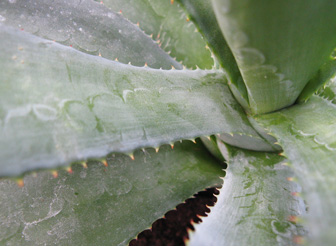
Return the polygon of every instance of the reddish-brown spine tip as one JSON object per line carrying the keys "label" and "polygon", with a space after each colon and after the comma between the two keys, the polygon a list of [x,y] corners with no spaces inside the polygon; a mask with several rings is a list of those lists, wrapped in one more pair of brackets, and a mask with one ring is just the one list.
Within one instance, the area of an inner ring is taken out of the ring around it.
{"label": "reddish-brown spine tip", "polygon": [[52,174],[54,178],[57,178],[58,176],[58,172],[56,171],[52,171]]}
{"label": "reddish-brown spine tip", "polygon": [[66,170],[70,175],[71,173],[72,175],[73,171],[71,167],[67,167]]}
{"label": "reddish-brown spine tip", "polygon": [[18,179],[16,180],[18,187],[22,188],[23,186],[24,188],[24,183],[23,179]]}
{"label": "reddish-brown spine tip", "polygon": [[102,162],[105,167],[109,167],[108,166],[107,160],[103,160]]}
{"label": "reddish-brown spine tip", "polygon": [[295,243],[301,245],[305,243],[305,239],[301,236],[294,236],[293,240],[294,242]]}

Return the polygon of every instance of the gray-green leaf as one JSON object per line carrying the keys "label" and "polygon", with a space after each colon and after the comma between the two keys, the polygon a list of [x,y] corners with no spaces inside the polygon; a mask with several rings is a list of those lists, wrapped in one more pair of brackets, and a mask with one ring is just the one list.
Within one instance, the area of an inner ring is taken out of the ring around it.
{"label": "gray-green leaf", "polygon": [[89,162],[86,170],[80,165],[73,166],[73,174],[62,171],[58,174],[58,178],[54,178],[48,171],[38,172],[36,177],[32,174],[26,175],[24,179],[25,187],[19,188],[13,180],[4,179],[0,180],[0,245],[107,245],[125,245],[140,232],[148,228],[157,219],[163,216],[166,212],[204,188],[221,185],[222,180],[218,177],[224,175],[222,168],[207,152],[202,145],[184,141],[183,144],[177,144],[173,150],[168,146],[163,147],[157,154],[153,149],[136,152],[134,162],[128,157],[121,154],[112,155],[107,159],[109,166],[105,167],[99,162]]}

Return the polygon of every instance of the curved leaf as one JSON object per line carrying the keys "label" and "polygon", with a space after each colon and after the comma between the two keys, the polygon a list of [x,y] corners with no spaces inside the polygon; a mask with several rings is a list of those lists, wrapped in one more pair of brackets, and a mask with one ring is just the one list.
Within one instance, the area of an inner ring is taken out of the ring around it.
{"label": "curved leaf", "polygon": [[189,19],[179,5],[168,0],[145,0],[139,1],[135,0],[104,0],[104,5],[117,12],[119,11],[127,18],[134,23],[138,23],[141,29],[145,31],[148,35],[153,35],[153,39],[159,43],[160,47],[170,54],[173,57],[182,62],[183,65],[189,68],[196,68],[197,66],[203,69],[211,69],[214,65],[214,61],[211,57],[210,51],[206,49],[206,44],[201,35],[196,30],[194,24],[189,21]]}
{"label": "curved leaf", "polygon": [[282,110],[276,113],[271,114],[258,117],[257,120],[275,136],[283,148],[285,154],[291,162],[296,172],[296,176],[302,185],[304,194],[309,206],[309,212],[305,219],[307,219],[313,245],[334,245],[336,238],[335,232],[336,230],[336,182],[335,178],[336,174],[336,105],[325,99],[320,98],[316,96],[312,96],[310,100],[306,103]]}
{"label": "curved leaf", "polygon": [[72,174],[61,171],[58,178],[53,178],[50,172],[38,172],[36,177],[31,174],[24,177],[25,187],[19,188],[13,181],[5,179],[0,180],[0,190],[3,199],[0,199],[0,245],[125,245],[141,231],[147,228],[165,213],[197,192],[207,187],[220,185],[223,181],[218,177],[223,174],[222,168],[207,152],[202,145],[184,141],[182,145],[177,143],[173,151],[168,145],[164,147],[157,153],[153,150],[137,151],[133,162],[129,157],[119,154],[110,156],[107,160],[110,166],[106,167],[96,162],[89,162],[87,169],[79,165],[74,165]]}
{"label": "curved leaf", "polygon": [[130,62],[134,65],[139,66],[144,66],[146,62],[150,67],[157,68],[169,69],[173,66],[176,68],[182,68],[182,66],[162,50],[150,37],[146,35],[135,25],[126,20],[120,15],[110,10],[103,5],[90,0],[56,0],[52,1],[34,0],[18,0],[14,1],[0,1],[0,14],[2,22],[10,26],[22,29],[35,35],[67,45],[89,54],[100,55],[105,58],[112,60],[117,59],[121,62],[126,64]]}
{"label": "curved leaf", "polygon": [[336,37],[335,33],[336,27],[336,2],[327,0],[316,1],[310,0],[305,2],[288,0],[278,1],[260,0],[256,1],[248,0],[213,0],[214,9],[224,35],[235,57],[247,88],[250,106],[253,113],[258,114],[277,110],[293,104],[305,86],[327,59],[336,45]]}
{"label": "curved leaf", "polygon": [[334,78],[329,80],[325,85],[325,86],[318,91],[317,94],[322,97],[326,99],[335,104],[336,104],[336,79],[334,76]]}
{"label": "curved leaf", "polygon": [[289,181],[287,181],[287,177],[293,175],[291,170],[286,166],[282,165],[286,160],[282,157],[275,154],[239,150],[225,147],[221,142],[220,148],[225,149],[225,155],[229,157],[227,173],[216,204],[211,210],[207,217],[202,218],[203,222],[195,225],[195,231],[189,233],[190,241],[188,245],[193,246],[242,245],[296,245],[292,238],[296,237],[300,237],[306,233],[303,227],[287,220],[289,217],[299,215],[306,212],[303,200],[294,196],[290,193],[300,191],[300,187]]}
{"label": "curved leaf", "polygon": [[205,38],[209,46],[215,55],[222,68],[225,70],[228,75],[229,84],[232,91],[234,95],[241,105],[247,110],[249,109],[248,104],[248,100],[246,87],[243,81],[238,67],[234,57],[224,38],[219,26],[214,12],[212,7],[211,0],[177,0],[183,4],[189,14],[191,19],[196,25]]}
{"label": "curved leaf", "polygon": [[[332,78],[336,75],[336,57],[332,56],[330,56],[328,61],[324,63],[317,73],[308,83],[300,95],[298,99],[298,102],[303,102],[308,100],[312,94],[313,94],[321,88],[319,87],[325,86],[330,80]],[[334,49],[333,53],[334,55],[336,51]]]}
{"label": "curved leaf", "polygon": [[82,53],[70,48],[12,29],[0,25],[0,74],[0,150],[1,156],[0,175],[18,175],[22,172],[38,168],[50,168],[60,165],[66,165],[73,161],[82,160],[93,157],[101,158],[110,152],[130,152],[137,148],[146,147],[156,147],[182,139],[191,139],[203,135],[209,135],[221,132],[246,132],[247,134],[258,135],[249,124],[246,115],[232,96],[225,82],[225,77],[222,71],[167,71],[133,67]]}

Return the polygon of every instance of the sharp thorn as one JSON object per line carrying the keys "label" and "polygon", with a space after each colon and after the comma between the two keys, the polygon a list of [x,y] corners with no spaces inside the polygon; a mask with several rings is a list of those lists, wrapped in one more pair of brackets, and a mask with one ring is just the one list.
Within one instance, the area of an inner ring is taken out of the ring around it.
{"label": "sharp thorn", "polygon": [[103,165],[106,167],[108,167],[108,165],[107,160],[102,160]]}
{"label": "sharp thorn", "polygon": [[128,154],[131,159],[134,160],[135,158],[133,153],[129,153],[131,154]]}
{"label": "sharp thorn", "polygon": [[52,174],[54,178],[57,178],[58,176],[58,171],[54,170],[53,172],[52,170]]}
{"label": "sharp thorn", "polygon": [[18,178],[20,179],[16,179],[16,181],[17,185],[21,188],[24,187],[24,182],[23,178]]}
{"label": "sharp thorn", "polygon": [[84,167],[83,168],[87,169],[88,167],[87,163],[84,161],[80,164]]}

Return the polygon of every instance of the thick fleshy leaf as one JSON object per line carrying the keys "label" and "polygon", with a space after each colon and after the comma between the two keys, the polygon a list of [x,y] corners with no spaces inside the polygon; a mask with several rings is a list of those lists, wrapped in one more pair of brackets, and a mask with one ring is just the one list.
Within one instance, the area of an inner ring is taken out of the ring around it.
{"label": "thick fleshy leaf", "polygon": [[221,31],[216,18],[214,11],[212,7],[211,0],[177,0],[183,4],[190,16],[190,19],[195,23],[199,30],[204,36],[208,44],[208,45],[216,56],[221,67],[225,70],[228,75],[229,84],[232,91],[236,98],[245,109],[249,109],[248,106],[248,101],[246,87],[241,77],[241,75],[236,62],[231,51],[226,42]]}
{"label": "thick fleshy leaf", "polygon": [[101,4],[90,0],[56,0],[52,1],[34,0],[21,0],[9,1],[0,1],[0,22],[10,26],[22,29],[35,35],[67,45],[86,53],[98,55],[111,60],[117,59],[123,63],[132,63],[132,65],[143,66],[147,63],[149,67],[158,68],[169,69],[173,66],[176,68],[182,68],[182,66],[161,49],[149,36],[145,34],[135,25],[131,23],[118,14],[110,10]]}
{"label": "thick fleshy leaf", "polygon": [[188,18],[179,4],[166,0],[103,0],[104,5],[110,8],[116,12],[120,11],[125,17],[134,23],[139,23],[140,28],[145,31],[148,35],[153,35],[153,39],[157,41],[162,49],[163,49],[178,60],[185,66],[189,68],[195,68],[197,66],[203,69],[211,69],[214,65],[214,61],[211,57],[211,53],[206,48],[206,44],[201,35],[197,32],[194,24]]}
{"label": "thick fleshy leaf", "polygon": [[250,125],[245,114],[231,94],[225,82],[224,72],[218,71],[186,71],[172,70],[168,71],[134,67],[107,60],[103,58],[82,53],[68,47],[36,37],[26,33],[1,26],[0,67],[0,153],[1,158],[0,175],[18,175],[22,172],[38,168],[50,168],[60,165],[65,165],[72,161],[81,160],[93,157],[102,157],[111,152],[128,152],[141,147],[155,147],[182,139],[192,139],[199,136],[220,133],[233,133],[240,132],[255,136],[259,136]]}
{"label": "thick fleshy leaf", "polygon": [[271,114],[258,117],[257,120],[275,136],[284,149],[284,153],[291,162],[296,172],[296,177],[302,185],[305,199],[308,201],[309,211],[306,219],[308,223],[313,245],[334,245],[336,240],[336,179],[336,105],[325,99],[314,96],[306,103],[299,105]]}
{"label": "thick fleshy leaf", "polygon": [[336,52],[334,49],[333,54],[333,56],[330,56],[328,61],[324,63],[322,67],[318,70],[317,74],[311,79],[302,92],[298,99],[298,102],[303,102],[309,99],[312,94],[313,94],[320,89],[324,90],[320,88],[323,86],[324,87],[330,85],[330,82],[331,78],[335,77],[336,73],[336,59],[335,54],[336,56]]}
{"label": "thick fleshy leaf", "polygon": [[86,169],[79,165],[73,165],[72,175],[63,170],[58,174],[58,178],[54,178],[48,171],[38,172],[36,177],[32,174],[24,176],[24,188],[18,187],[14,181],[5,179],[0,180],[0,241],[0,245],[125,245],[140,232],[148,227],[166,212],[204,188],[221,185],[222,181],[219,177],[223,175],[222,166],[205,150],[204,146],[187,141],[176,145],[173,150],[168,146],[163,147],[157,154],[153,149],[136,152],[134,162],[128,157],[121,154],[113,155],[107,159],[109,166],[107,167],[97,162],[89,162]]}
{"label": "thick fleshy leaf", "polygon": [[336,77],[330,79],[326,85],[317,92],[317,94],[335,104],[336,104]]}
{"label": "thick fleshy leaf", "polygon": [[250,0],[213,0],[214,9],[221,28],[237,62],[247,88],[249,101],[252,112],[257,114],[273,111],[293,104],[305,86],[327,59],[336,45],[336,2],[327,0],[294,1],[290,0],[275,1],[263,0],[254,1]]}
{"label": "thick fleshy leaf", "polygon": [[190,233],[190,241],[188,245],[195,246],[216,246],[220,245],[224,246],[233,245],[247,246],[252,245],[296,245],[294,240],[300,238],[306,233],[303,227],[288,220],[290,218],[305,213],[305,206],[303,200],[297,197],[293,196],[292,192],[296,192],[300,191],[300,187],[294,183],[287,180],[287,178],[293,175],[291,169],[287,166],[283,165],[286,160],[282,157],[276,154],[255,152],[238,150],[225,146],[219,142],[220,148],[225,149],[224,155],[228,157],[228,167],[223,186],[220,190],[217,202],[210,212],[207,217],[202,218],[203,222],[199,224],[195,225],[195,231]]}

